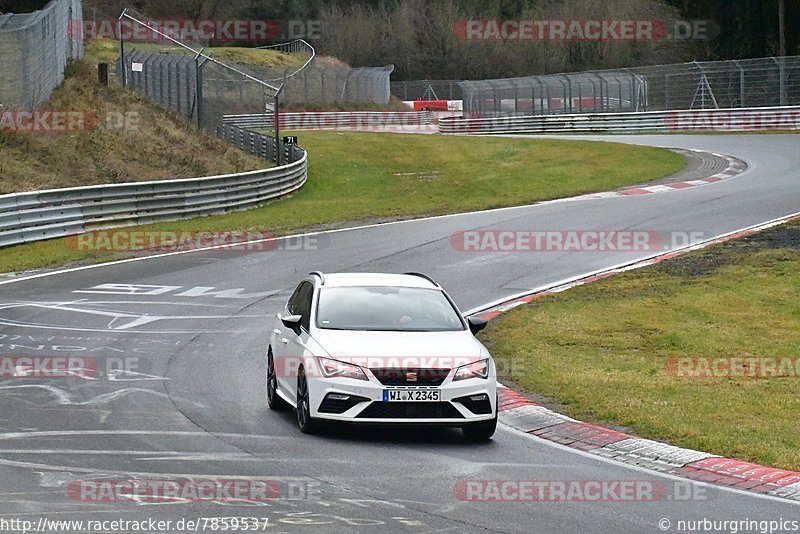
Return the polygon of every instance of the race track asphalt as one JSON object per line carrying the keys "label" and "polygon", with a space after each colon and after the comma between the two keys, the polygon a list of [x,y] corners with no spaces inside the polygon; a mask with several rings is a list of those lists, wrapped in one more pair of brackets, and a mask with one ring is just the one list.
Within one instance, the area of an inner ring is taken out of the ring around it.
{"label": "race track asphalt", "polygon": [[[451,234],[466,230],[645,230],[700,235],[705,239],[800,211],[800,137],[795,135],[670,135],[602,138],[610,141],[707,150],[735,156],[749,163],[746,173],[719,183],[672,192],[619,198],[559,202],[336,231],[300,240],[285,240],[269,251],[212,250],[132,261],[7,282],[0,285],[0,356],[85,356],[99,371],[93,379],[12,377],[0,378],[0,519],[140,520],[150,518],[173,521],[213,517],[268,517],[268,532],[662,532],[658,521],[668,518],[675,532],[679,520],[765,520],[800,519],[800,506],[788,501],[689,482],[578,453],[501,426],[490,444],[468,444],[452,429],[333,428],[316,437],[300,434],[290,413],[270,413],[264,402],[265,345],[271,320],[300,278],[310,271],[422,271],[436,278],[465,310],[542,285],[646,256],[653,252],[462,252],[452,247]],[[283,489],[281,499],[255,503],[97,501],[68,491],[81,480],[110,481],[134,479],[273,480]],[[453,489],[463,480],[534,480],[574,481],[652,481],[665,486],[668,495],[655,502],[464,502]],[[289,250],[300,241],[306,250]]]}

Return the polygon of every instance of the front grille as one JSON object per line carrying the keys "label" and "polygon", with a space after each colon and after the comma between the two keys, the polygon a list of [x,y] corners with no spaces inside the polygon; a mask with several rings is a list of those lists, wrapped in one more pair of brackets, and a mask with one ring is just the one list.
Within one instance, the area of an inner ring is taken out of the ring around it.
{"label": "front grille", "polygon": [[408,368],[371,368],[370,370],[383,385],[392,386],[438,386],[445,380],[451,369]]}
{"label": "front grille", "polygon": [[491,404],[488,395],[482,393],[479,400],[472,400],[470,395],[453,399],[456,402],[458,402],[465,406],[468,410],[477,415],[484,415],[493,413],[492,412]]}
{"label": "front grille", "polygon": [[369,401],[368,398],[353,395],[349,395],[349,399],[343,400],[330,398],[332,394],[330,392],[323,400],[318,409],[319,413],[339,414],[343,413],[362,402]]}
{"label": "front grille", "polygon": [[463,418],[463,416],[450,402],[388,402],[374,401],[358,414],[357,418],[377,418],[384,419],[395,418],[399,419],[456,418]]}

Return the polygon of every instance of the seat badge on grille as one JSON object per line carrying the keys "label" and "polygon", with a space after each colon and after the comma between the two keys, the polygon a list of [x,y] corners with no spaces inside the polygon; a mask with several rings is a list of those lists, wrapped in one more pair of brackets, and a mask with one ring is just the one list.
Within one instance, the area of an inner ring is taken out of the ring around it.
{"label": "seat badge on grille", "polygon": [[409,382],[417,382],[417,373],[415,372],[406,372],[406,381]]}

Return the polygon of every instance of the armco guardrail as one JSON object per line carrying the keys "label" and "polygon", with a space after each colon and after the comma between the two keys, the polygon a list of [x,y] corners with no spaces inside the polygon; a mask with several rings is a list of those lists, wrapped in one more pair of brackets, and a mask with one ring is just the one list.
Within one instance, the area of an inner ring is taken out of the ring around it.
{"label": "armco guardrail", "polygon": [[228,143],[242,150],[263,158],[269,161],[276,161],[276,150],[283,150],[281,162],[290,163],[299,160],[304,155],[304,151],[296,145],[285,143],[279,139],[253,131],[247,128],[255,129],[259,126],[247,126],[241,127],[232,123],[228,123],[216,128],[216,133],[219,137]]}
{"label": "armco guardrail", "polygon": [[800,107],[789,107],[689,110],[625,113],[520,116],[510,117],[442,117],[439,121],[439,132],[448,134],[511,133],[629,133],[652,132],[680,132],[698,130],[725,131],[780,130],[800,130]]}
{"label": "armco guardrail", "polygon": [[[346,129],[362,129],[428,125],[434,124],[435,113],[428,111],[388,111],[384,112],[356,111],[350,111],[342,112],[279,112],[279,129],[303,130]],[[223,115],[223,124],[230,124],[247,129],[270,129],[274,127],[274,116],[270,114],[252,114],[248,115]]]}
{"label": "armco guardrail", "polygon": [[236,174],[164,181],[154,181],[79,187],[0,195],[0,247],[63,236],[99,229],[182,219],[199,216],[217,214],[252,207],[267,200],[279,197],[300,188],[307,180],[307,155],[301,148],[291,145],[291,151],[298,161],[282,166]]}

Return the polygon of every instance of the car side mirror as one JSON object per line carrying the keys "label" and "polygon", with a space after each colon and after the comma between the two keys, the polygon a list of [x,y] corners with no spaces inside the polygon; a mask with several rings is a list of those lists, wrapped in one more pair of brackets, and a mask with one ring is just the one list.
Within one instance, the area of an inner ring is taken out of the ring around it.
{"label": "car side mirror", "polygon": [[300,327],[302,316],[300,315],[289,315],[281,317],[281,321],[284,326],[294,331],[298,336],[300,333]]}
{"label": "car side mirror", "polygon": [[475,335],[486,327],[488,323],[488,320],[480,318],[474,317],[469,317],[468,322],[470,331]]}

